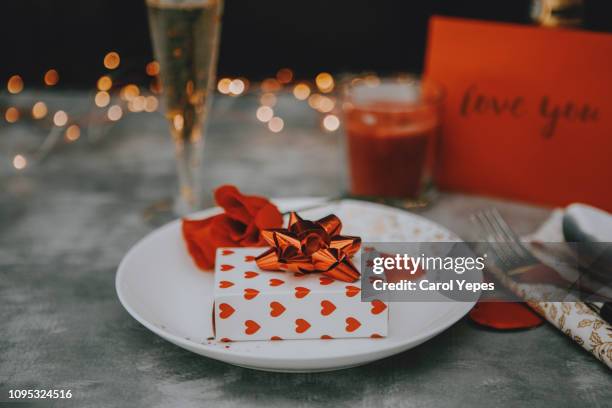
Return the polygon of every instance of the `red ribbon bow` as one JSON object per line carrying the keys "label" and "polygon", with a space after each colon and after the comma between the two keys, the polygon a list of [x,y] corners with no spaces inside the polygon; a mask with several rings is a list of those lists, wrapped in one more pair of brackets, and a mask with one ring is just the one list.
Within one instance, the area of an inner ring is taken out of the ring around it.
{"label": "red ribbon bow", "polygon": [[353,282],[360,278],[360,273],[350,259],[359,249],[362,238],[340,235],[342,224],[339,218],[331,214],[315,222],[301,219],[296,212],[291,212],[287,229],[268,229],[261,231],[261,236],[272,248],[263,253],[256,258],[256,262],[259,268],[266,270],[279,270],[299,273],[320,272],[329,277],[346,282]]}

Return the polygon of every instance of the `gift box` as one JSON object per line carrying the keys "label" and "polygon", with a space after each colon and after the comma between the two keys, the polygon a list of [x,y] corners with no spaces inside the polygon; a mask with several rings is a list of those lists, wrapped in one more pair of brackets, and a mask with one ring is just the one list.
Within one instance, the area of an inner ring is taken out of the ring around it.
{"label": "gift box", "polygon": [[299,273],[262,270],[256,265],[255,258],[262,253],[263,248],[221,248],[217,250],[215,271],[214,308],[215,338],[222,341],[301,339],[323,339],[357,337],[386,337],[388,328],[388,305],[379,300],[361,302],[361,282],[344,282],[316,272],[303,274]]}

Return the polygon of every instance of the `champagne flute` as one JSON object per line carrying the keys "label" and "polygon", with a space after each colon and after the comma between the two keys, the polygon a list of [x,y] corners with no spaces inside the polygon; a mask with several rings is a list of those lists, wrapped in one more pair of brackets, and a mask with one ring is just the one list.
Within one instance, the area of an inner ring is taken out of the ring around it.
{"label": "champagne flute", "polygon": [[166,106],[165,115],[169,122],[171,135],[175,145],[179,185],[179,194],[174,203],[174,211],[181,216],[201,208],[201,169],[204,140],[204,127],[211,102],[215,75],[223,4],[223,0],[147,0],[149,22],[155,57],[159,64],[163,98]]}

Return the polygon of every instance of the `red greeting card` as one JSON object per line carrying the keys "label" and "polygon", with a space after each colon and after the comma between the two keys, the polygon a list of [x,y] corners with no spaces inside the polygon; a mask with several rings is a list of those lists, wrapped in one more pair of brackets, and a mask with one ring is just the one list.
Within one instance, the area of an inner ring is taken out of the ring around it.
{"label": "red greeting card", "polygon": [[551,205],[565,205],[578,200],[612,211],[612,76],[612,35],[582,31],[557,29],[441,17],[433,17],[430,23],[425,76],[442,84],[446,90],[438,179],[441,188],[503,197]]}

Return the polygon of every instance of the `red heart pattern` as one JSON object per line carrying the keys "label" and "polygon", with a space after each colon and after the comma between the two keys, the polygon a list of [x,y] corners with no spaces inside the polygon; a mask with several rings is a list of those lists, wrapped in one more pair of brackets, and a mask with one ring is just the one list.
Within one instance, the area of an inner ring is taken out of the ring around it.
{"label": "red heart pattern", "polygon": [[336,306],[330,301],[328,300],[325,300],[321,301],[321,315],[326,316],[330,315],[332,313],[336,310]]}
{"label": "red heart pattern", "polygon": [[245,290],[244,288],[244,298],[247,300],[251,300],[257,296],[260,292],[258,290],[250,288],[246,288]]}
{"label": "red heart pattern", "polygon": [[361,326],[361,322],[355,318],[353,317],[348,317],[346,320],[346,325],[345,330],[350,333],[350,332],[354,332],[356,330]]}
{"label": "red heart pattern", "polygon": [[222,288],[228,288],[234,285],[234,283],[230,281],[220,281],[219,283],[219,287]]}
{"label": "red heart pattern", "polygon": [[223,303],[219,304],[219,312],[220,310],[219,316],[221,319],[225,319],[231,316],[235,311],[235,309],[230,305],[226,303]]}
{"label": "red heart pattern", "polygon": [[280,302],[274,301],[270,303],[270,315],[273,317],[277,317],[281,315],[286,309]]}
{"label": "red heart pattern", "polygon": [[320,285],[328,285],[334,282],[334,279],[327,277],[320,277],[319,279]]}
{"label": "red heart pattern", "polygon": [[300,318],[295,320],[295,326],[296,324],[295,331],[300,334],[306,332],[311,326],[309,322],[303,319]]}
{"label": "red heart pattern", "polygon": [[[289,280],[276,278],[268,278],[259,271],[251,270],[246,270],[247,268],[245,264],[237,265],[232,261],[236,258],[229,257],[226,261],[231,263],[222,264],[218,266],[218,270],[223,272],[235,270],[234,272],[238,277],[234,279],[231,273],[224,276],[233,280],[224,280],[218,281],[219,288],[223,289],[233,287],[241,278],[246,280],[250,279],[257,283],[250,284],[254,287],[248,288],[240,287],[239,290],[243,289],[243,297],[248,301],[257,298],[261,290],[266,294],[265,290],[255,285],[265,285],[264,277],[270,287],[287,286],[292,286],[296,283],[289,281],[292,279],[307,276],[301,273],[295,273],[291,275],[285,275]],[[388,305],[384,302],[377,299],[370,302],[370,305],[367,310],[365,304],[362,313],[347,317],[341,313],[346,305],[339,298],[332,298],[320,300],[315,297],[302,303],[304,305],[308,305],[311,300],[314,302],[320,302],[320,315],[324,317],[333,315],[336,317],[329,317],[327,321],[332,321],[337,318],[341,319],[345,318],[345,332],[358,334],[363,332],[362,326],[367,330],[370,320],[375,318],[364,316],[368,309],[371,315],[380,315],[388,309]],[[254,338],[261,338],[264,336],[270,340],[282,340],[288,336],[273,335],[262,321],[248,320],[244,320],[244,329],[243,333],[240,337],[245,335]],[[236,304],[232,305],[226,302],[217,304],[218,319],[229,319],[231,316],[238,325],[241,320],[240,310],[236,310]],[[284,303],[284,299],[278,298],[278,300],[269,302],[269,317],[267,319],[283,316],[292,317]],[[317,328],[317,323],[316,318],[307,320],[303,318],[294,318],[295,325],[294,330],[299,336],[305,334],[313,327]],[[353,298],[360,294],[361,288],[354,284],[344,285],[344,292],[346,297]],[[296,299],[302,299],[307,297],[313,289],[302,286],[293,287],[294,294]],[[226,256],[234,255],[237,257],[243,256],[244,252],[240,253],[241,250],[223,249],[219,255]],[[334,284],[334,279],[327,276],[314,277],[314,279],[319,279],[319,284],[323,286]],[[384,338],[380,333],[370,331],[369,337],[375,339]],[[257,257],[249,255],[244,255],[244,262],[254,262]],[[320,335],[320,339],[327,340],[335,338],[328,334]],[[223,337],[218,341],[229,342],[234,341],[227,337]],[[263,279],[253,280],[262,274]],[[235,339],[231,332],[227,332],[222,334],[228,334]],[[283,322],[285,318],[280,318],[277,322]],[[309,278],[301,282],[310,282]],[[317,289],[324,292],[329,289]],[[232,324],[230,319],[226,324]],[[333,332],[334,337],[339,333]],[[244,277],[239,277],[241,273]],[[236,261],[240,264],[240,260]],[[252,317],[248,315],[244,317]],[[283,333],[276,332],[282,335]],[[267,299],[260,299],[264,301]],[[287,337],[294,337],[290,335]],[[340,303],[336,302],[337,299]]]}
{"label": "red heart pattern", "polygon": [[286,282],[280,279],[270,279],[269,281],[269,285],[273,287],[279,286],[285,283]]}
{"label": "red heart pattern", "polygon": [[296,287],[295,290],[295,297],[299,299],[303,298],[309,294],[310,293],[310,289],[303,287]]}
{"label": "red heart pattern", "polygon": [[252,320],[247,320],[244,322],[245,326],[245,334],[250,335],[251,335],[257,332],[261,327],[258,323]]}
{"label": "red heart pattern", "polygon": [[371,302],[372,307],[371,309],[371,313],[375,315],[382,313],[387,307],[387,305],[383,302],[377,299]]}
{"label": "red heart pattern", "polygon": [[359,293],[361,289],[359,287],[351,285],[348,285],[345,287],[346,291],[345,293],[347,297],[353,297]]}

